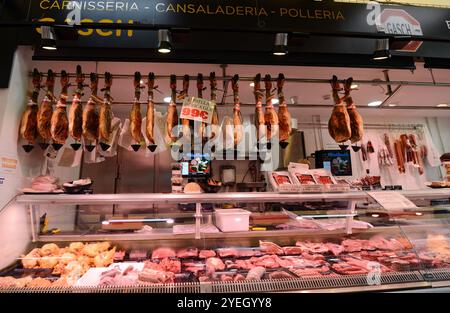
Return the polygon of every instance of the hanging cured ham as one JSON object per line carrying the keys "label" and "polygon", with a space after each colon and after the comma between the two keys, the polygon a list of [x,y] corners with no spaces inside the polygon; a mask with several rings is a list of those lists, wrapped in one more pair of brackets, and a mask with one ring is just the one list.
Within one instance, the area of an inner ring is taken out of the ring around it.
{"label": "hanging cured ham", "polygon": [[61,93],[55,110],[52,115],[51,124],[51,133],[53,141],[53,146],[55,150],[59,150],[63,146],[65,142],[68,137],[69,123],[66,110],[67,103],[69,82],[69,76],[65,71],[61,71]]}
{"label": "hanging cured ham", "polygon": [[357,112],[356,107],[350,94],[351,90],[351,86],[353,82],[353,77],[346,80],[344,85],[345,97],[345,101],[347,105],[347,111],[350,118],[351,135],[350,139],[351,143],[355,143],[361,140],[363,136],[364,132],[363,125],[363,120],[360,114]]}
{"label": "hanging cured ham", "polygon": [[140,106],[141,84],[141,72],[135,72],[134,79],[135,96],[130,114],[130,129],[131,135],[136,144],[133,144],[132,147],[134,151],[138,151],[140,147],[140,144],[143,139],[141,130],[142,126],[142,116]]}
{"label": "hanging cured ham", "polygon": [[[207,88],[205,87],[204,86],[204,81],[203,74],[199,73],[197,77],[197,94],[198,98],[203,98],[203,90]],[[207,139],[207,135],[206,130],[207,124],[202,122],[198,124],[198,130],[197,134],[198,138],[202,138],[202,142],[206,142]]]}
{"label": "hanging cured ham", "polygon": [[279,102],[278,118],[279,124],[279,136],[280,144],[282,148],[286,148],[288,143],[286,142],[289,138],[292,128],[291,114],[288,110],[287,105],[284,94],[283,89],[285,81],[285,77],[284,74],[280,73],[277,80],[277,91]]}
{"label": "hanging cured ham", "polygon": [[210,81],[211,97],[211,101],[215,104],[212,118],[211,123],[211,130],[209,138],[213,139],[218,135],[219,129],[219,118],[217,108],[217,82],[215,74],[215,72],[211,72],[210,75]]}
{"label": "hanging cured ham", "polygon": [[112,76],[109,72],[105,72],[105,86],[102,90],[104,91],[104,98],[100,105],[99,122],[99,137],[101,141],[100,144],[103,150],[106,151],[111,146],[108,144],[112,131],[112,121],[114,117],[111,107],[112,98],[111,96]]}
{"label": "hanging cured ham", "polygon": [[240,108],[239,91],[238,80],[239,82],[239,77],[236,73],[231,80],[233,92],[234,106],[233,110],[234,142],[234,147],[236,148],[238,144],[241,140],[243,136],[244,131],[243,130],[243,121],[241,112]]}
{"label": "hanging cured ham", "polygon": [[155,77],[154,73],[150,72],[148,76],[148,100],[147,104],[146,123],[146,134],[148,141],[149,139],[150,144],[147,148],[152,152],[156,151],[157,145],[155,144],[154,131],[154,95],[154,89],[158,88],[155,85]]}
{"label": "hanging cured ham", "polygon": [[74,150],[78,150],[80,146],[81,139],[83,131],[83,110],[82,106],[81,99],[84,94],[83,92],[84,88],[84,82],[85,78],[80,65],[77,65],[76,78],[77,88],[74,93],[72,103],[69,112],[69,135],[77,142],[71,145]]}
{"label": "hanging cured ham", "polygon": [[328,127],[329,133],[332,138],[337,142],[342,143],[350,139],[351,133],[350,118],[346,108],[338,94],[340,87],[337,77],[333,75],[333,78],[331,82],[333,97],[335,103],[332,114],[329,120]]}
{"label": "hanging cured ham", "polygon": [[261,90],[261,74],[257,74],[254,78],[254,92],[256,105],[255,112],[255,124],[257,135],[257,140],[258,144],[263,137],[265,133],[265,119],[263,110],[262,105],[263,94]]}
{"label": "hanging cured ham", "polygon": [[[190,124],[190,120],[188,119],[181,119],[182,129],[182,135],[185,139],[189,139],[189,141],[191,137]],[[189,75],[184,75],[183,82],[183,88],[179,96],[178,97],[179,100],[183,100],[188,96],[189,82],[190,78]]]}
{"label": "hanging cured ham", "polygon": [[51,121],[53,112],[54,94],[55,76],[53,70],[48,70],[46,84],[47,91],[45,96],[39,108],[37,115],[37,126],[38,132],[41,137],[45,142],[39,145],[44,149],[48,146],[48,141],[52,139],[51,130]]}
{"label": "hanging cured ham", "polygon": [[38,107],[37,102],[40,91],[41,85],[41,80],[42,76],[37,69],[34,69],[32,77],[33,90],[30,97],[26,108],[22,115],[21,119],[20,134],[22,138],[26,140],[30,144],[22,146],[26,152],[30,152],[33,148],[32,143],[33,145],[37,136],[37,117]]}
{"label": "hanging cured ham", "polygon": [[172,129],[178,125],[178,114],[176,104],[176,75],[171,75],[170,77],[171,99],[171,100],[168,106],[167,116],[166,123],[166,140],[167,144],[172,144],[176,142],[178,138],[175,134],[175,130]]}
{"label": "hanging cured ham", "polygon": [[97,98],[98,86],[98,77],[96,73],[91,73],[90,78],[90,84],[91,94],[89,99],[83,111],[83,137],[85,141],[86,147],[88,151],[92,151],[95,147],[94,143],[98,139],[99,135],[99,116],[96,107],[96,103],[101,101]]}
{"label": "hanging cured ham", "polygon": [[275,110],[272,102],[274,95],[272,92],[272,85],[271,76],[267,73],[264,80],[265,82],[266,100],[265,114],[264,114],[266,129],[267,129],[266,136],[268,142],[274,137],[278,135],[279,124],[278,120],[278,116]]}

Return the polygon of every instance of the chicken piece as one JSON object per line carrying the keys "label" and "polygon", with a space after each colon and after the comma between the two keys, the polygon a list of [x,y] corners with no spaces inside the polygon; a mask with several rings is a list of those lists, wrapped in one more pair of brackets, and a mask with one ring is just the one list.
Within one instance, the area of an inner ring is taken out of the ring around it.
{"label": "chicken piece", "polygon": [[41,257],[39,253],[39,249],[37,248],[35,248],[26,255],[22,255],[22,260],[21,258],[22,266],[25,268],[33,268],[37,266],[39,258]]}
{"label": "chicken piece", "polygon": [[90,257],[94,257],[103,252],[109,249],[110,245],[110,243],[108,242],[103,242],[99,243],[96,243],[88,244],[83,247],[83,254]]}
{"label": "chicken piece", "polygon": [[55,255],[59,255],[60,251],[60,248],[55,244],[53,243],[49,243],[51,244],[46,244],[42,246],[39,250],[39,254],[42,256]]}
{"label": "chicken piece", "polygon": [[279,126],[278,115],[275,110],[272,103],[272,99],[274,98],[274,94],[272,92],[272,84],[271,77],[268,73],[265,77],[266,103],[265,111],[264,115],[265,123],[267,131],[266,133],[266,137],[268,141],[279,134]]}
{"label": "chicken piece", "polygon": [[111,107],[112,98],[110,92],[112,84],[112,76],[109,72],[105,72],[105,85],[104,90],[104,101],[101,102],[99,116],[99,138],[104,142],[109,142],[110,137],[112,132],[112,121],[114,117]]}
{"label": "chicken piece", "polygon": [[37,127],[39,135],[45,140],[49,140],[52,138],[51,131],[51,121],[53,112],[54,90],[55,77],[53,71],[49,69],[47,76],[46,84],[47,90],[46,96],[44,98],[38,110],[37,115]]}
{"label": "chicken piece", "polygon": [[110,265],[113,261],[114,255],[116,251],[116,250],[115,246],[114,248],[108,251],[101,252],[101,253],[94,257],[94,263],[95,267],[106,267]]}
{"label": "chicken piece", "polygon": [[14,287],[17,288],[24,288],[28,286],[28,284],[34,279],[30,276],[26,276],[26,277],[15,279],[13,288]]}
{"label": "chicken piece", "polygon": [[292,124],[291,115],[288,109],[283,90],[285,79],[284,75],[280,73],[277,80],[277,88],[279,103],[278,115],[279,129],[279,138],[280,142],[288,140],[292,129]]}
{"label": "chicken piece", "polygon": [[27,288],[31,288],[35,287],[42,288],[49,287],[53,284],[52,283],[50,280],[39,277],[37,277],[27,284]]}
{"label": "chicken piece", "polygon": [[5,288],[7,288],[14,287],[16,279],[14,277],[10,276],[5,276],[7,277],[0,277],[0,289]]}
{"label": "chicken piece", "polygon": [[20,133],[21,137],[28,141],[29,143],[33,144],[38,134],[37,127],[37,119],[38,107],[37,102],[41,87],[41,80],[42,76],[37,69],[34,69],[33,74],[33,90],[30,97],[29,102],[22,115],[21,120]]}
{"label": "chicken piece", "polygon": [[42,268],[52,269],[57,265],[59,261],[59,258],[60,257],[48,255],[50,256],[45,256],[41,257],[38,261],[39,267]]}
{"label": "chicken piece", "polygon": [[74,243],[70,243],[69,247],[69,251],[75,253],[75,254],[79,254],[83,252],[84,244],[81,242],[72,242]]}
{"label": "chicken piece", "polygon": [[65,252],[60,256],[59,263],[65,265],[66,265],[75,260],[77,260],[77,258],[76,254],[69,252]]}
{"label": "chicken piece", "polygon": [[339,83],[336,76],[333,76],[331,83],[332,87],[333,97],[335,104],[332,114],[329,120],[328,126],[329,134],[335,141],[339,143],[344,142],[350,139],[351,135],[351,131],[350,118],[347,110],[343,103],[341,98],[339,98],[338,93],[340,89]]}

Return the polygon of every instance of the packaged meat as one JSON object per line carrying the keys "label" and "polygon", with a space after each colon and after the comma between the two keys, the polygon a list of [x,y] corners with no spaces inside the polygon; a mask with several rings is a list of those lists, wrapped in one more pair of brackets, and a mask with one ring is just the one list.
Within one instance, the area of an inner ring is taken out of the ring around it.
{"label": "packaged meat", "polygon": [[277,171],[275,172],[268,172],[268,178],[273,190],[275,191],[279,191],[281,186],[285,185],[292,186],[293,184],[292,180],[288,171]]}
{"label": "packaged meat", "polygon": [[258,267],[252,268],[248,273],[246,277],[246,280],[261,280],[261,279],[264,275],[266,271],[267,270],[263,267],[259,266]]}

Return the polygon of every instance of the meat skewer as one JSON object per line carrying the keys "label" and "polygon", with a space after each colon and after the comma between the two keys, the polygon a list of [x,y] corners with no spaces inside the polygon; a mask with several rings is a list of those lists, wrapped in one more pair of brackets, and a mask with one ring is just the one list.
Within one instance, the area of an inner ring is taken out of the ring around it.
{"label": "meat skewer", "polygon": [[158,88],[157,87],[157,85],[155,88],[155,77],[154,73],[150,72],[148,76],[148,98],[146,118],[146,134],[148,141],[149,139],[150,144],[147,148],[152,152],[156,151],[157,145],[155,144],[154,133],[154,103],[153,99],[154,95],[154,89]]}
{"label": "meat skewer", "polygon": [[51,132],[51,120],[53,112],[53,104],[55,100],[54,92],[55,76],[53,70],[48,70],[47,78],[46,83],[47,91],[45,96],[41,103],[37,113],[37,126],[38,132],[44,141],[44,142],[39,144],[42,149],[47,149],[48,145],[47,141],[51,140],[52,137]]}
{"label": "meat skewer", "polygon": [[51,133],[53,141],[52,145],[54,149],[58,151],[63,145],[68,137],[69,125],[66,109],[68,95],[69,81],[69,77],[67,73],[63,70],[61,73],[61,84],[62,88],[58,103],[57,102],[56,108],[52,115],[51,124]]}
{"label": "meat skewer", "polygon": [[20,133],[21,137],[28,141],[28,145],[23,145],[23,147],[26,152],[30,152],[33,148],[33,145],[37,136],[37,117],[38,107],[37,102],[40,91],[41,85],[41,81],[42,77],[40,72],[35,68],[32,75],[33,90],[30,96],[29,101],[25,110],[22,115],[21,120]]}
{"label": "meat skewer", "polygon": [[288,110],[287,105],[284,94],[283,89],[285,81],[285,76],[281,73],[280,73],[277,80],[277,90],[279,102],[278,118],[279,122],[279,135],[280,145],[283,149],[287,147],[288,143],[286,142],[289,138],[290,134],[292,130],[291,121],[291,115]]}
{"label": "meat skewer", "polygon": [[77,75],[76,79],[77,85],[69,112],[69,135],[77,142],[71,145],[74,150],[78,150],[81,146],[80,144],[83,131],[83,110],[82,106],[81,99],[84,94],[84,82],[85,78],[80,65],[77,65]]}
{"label": "meat skewer", "polygon": [[215,105],[212,118],[210,127],[211,127],[210,135],[209,137],[210,139],[214,139],[218,135],[219,129],[219,118],[217,108],[217,93],[216,95],[217,89],[217,83],[216,79],[215,72],[211,72],[210,75],[210,82],[211,96],[211,100]]}
{"label": "meat skewer", "polygon": [[335,104],[332,114],[329,120],[328,127],[329,133],[332,138],[338,143],[342,143],[350,139],[351,135],[350,117],[341,99],[338,94],[340,87],[337,77],[333,75],[331,82],[333,97]]}
{"label": "meat skewer", "polygon": [[243,124],[242,115],[240,110],[239,89],[238,82],[239,78],[240,77],[236,74],[231,80],[233,92],[234,100],[233,118],[234,132],[234,143],[235,149],[241,140],[243,136]]}
{"label": "meat skewer", "polygon": [[83,136],[87,150],[90,152],[95,148],[95,144],[86,144],[89,142],[93,143],[98,139],[99,135],[99,117],[98,112],[96,108],[96,103],[101,101],[97,98],[98,84],[98,76],[94,73],[90,73],[90,84],[91,94],[86,106],[85,107],[83,113]]}
{"label": "meat skewer", "polygon": [[[279,126],[278,120],[278,116],[274,108],[272,102],[273,97],[274,99],[274,95],[272,92],[272,85],[271,76],[267,73],[264,80],[265,81],[266,101],[265,113],[264,115],[266,128],[267,130],[266,137],[268,142],[274,137],[278,135],[278,130]],[[268,149],[270,146],[268,143]]]}
{"label": "meat skewer", "polygon": [[254,78],[254,92],[256,105],[255,110],[255,124],[257,135],[257,141],[258,147],[260,141],[263,137],[265,132],[265,119],[264,114],[262,108],[262,104],[263,94],[261,90],[261,74],[257,74]]}
{"label": "meat skewer", "polygon": [[178,138],[176,138],[178,137],[171,132],[173,132],[173,128],[177,126],[178,124],[178,114],[176,106],[176,75],[171,75],[170,77],[171,99],[171,100],[168,107],[166,125],[166,141],[168,144],[172,144],[176,142]]}
{"label": "meat skewer", "polygon": [[[182,131],[182,137],[183,137],[190,140],[191,139],[190,120],[188,119],[181,119]],[[190,79],[189,75],[184,75],[183,82],[183,88],[179,96],[178,97],[179,100],[183,100],[188,96],[189,82]]]}
{"label": "meat skewer", "polygon": [[361,140],[363,136],[364,131],[363,126],[363,121],[361,115],[357,112],[356,107],[350,94],[351,90],[351,86],[353,82],[353,78],[348,78],[344,84],[345,96],[345,101],[347,105],[347,111],[350,118],[351,135],[350,139],[351,143],[355,143]]}
{"label": "meat skewer", "polygon": [[141,88],[143,88],[141,85],[141,72],[135,72],[134,80],[135,96],[134,100],[130,114],[130,129],[131,135],[133,139],[136,143],[131,145],[134,151],[137,152],[141,145],[141,141],[143,140],[141,128],[142,128],[142,116],[140,108],[140,102]]}
{"label": "meat skewer", "polygon": [[112,112],[111,105],[112,98],[110,94],[112,83],[112,76],[109,72],[105,72],[105,87],[101,90],[104,91],[104,98],[100,105],[99,122],[99,129],[100,145],[103,151],[105,151],[111,147],[108,143],[110,139],[112,131],[112,121],[114,117]]}

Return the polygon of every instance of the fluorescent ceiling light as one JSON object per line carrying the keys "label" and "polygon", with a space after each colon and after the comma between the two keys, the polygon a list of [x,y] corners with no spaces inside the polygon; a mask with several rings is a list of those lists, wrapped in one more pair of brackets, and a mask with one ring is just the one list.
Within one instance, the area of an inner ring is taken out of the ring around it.
{"label": "fluorescent ceiling light", "polygon": [[450,105],[446,103],[440,103],[442,104],[438,104],[437,107],[447,107]]}

